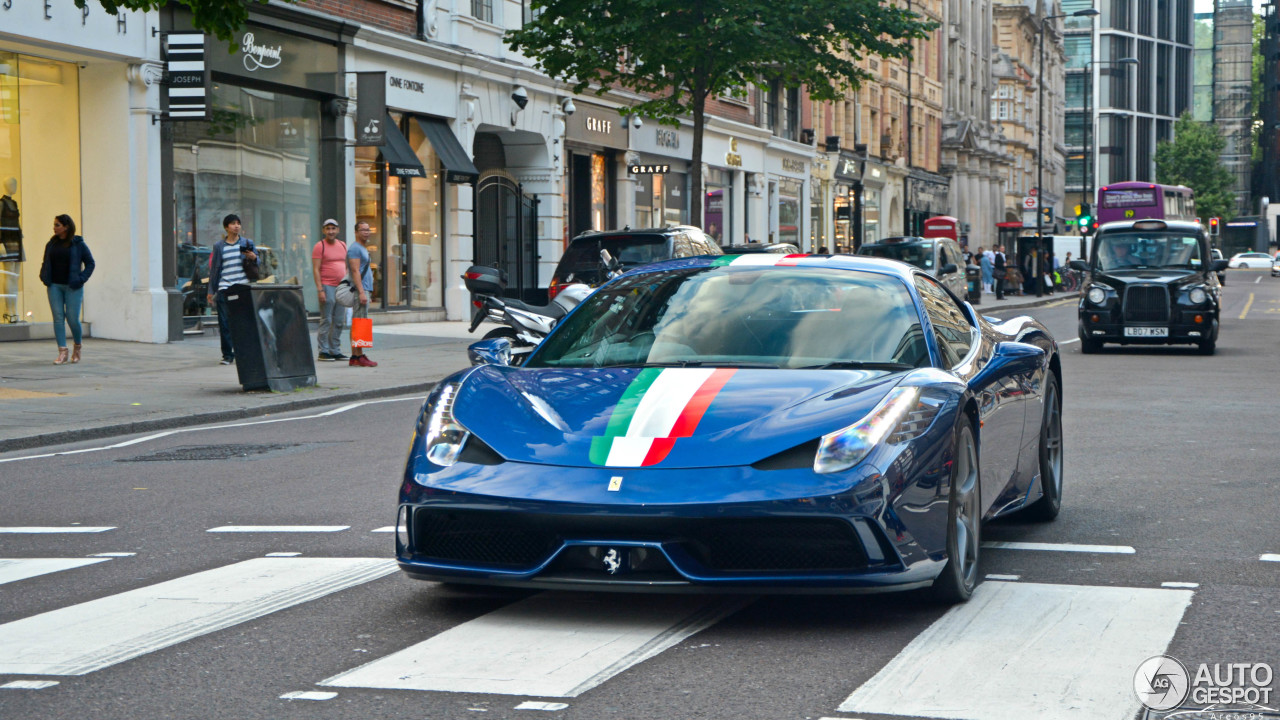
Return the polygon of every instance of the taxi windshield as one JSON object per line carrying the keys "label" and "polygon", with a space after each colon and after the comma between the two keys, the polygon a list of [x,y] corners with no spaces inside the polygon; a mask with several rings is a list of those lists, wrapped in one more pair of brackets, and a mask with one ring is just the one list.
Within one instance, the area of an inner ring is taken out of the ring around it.
{"label": "taxi windshield", "polygon": [[821,268],[738,268],[713,266],[656,271],[621,278],[591,295],[548,337],[529,360],[525,367],[717,367],[824,368],[840,366],[893,370],[929,365],[928,352],[915,304],[905,284],[898,278],[881,274]]}
{"label": "taxi windshield", "polygon": [[1176,269],[1197,270],[1203,265],[1197,235],[1175,233],[1164,231],[1148,232],[1129,232],[1105,233],[1097,238],[1097,266],[1102,271],[1130,269]]}

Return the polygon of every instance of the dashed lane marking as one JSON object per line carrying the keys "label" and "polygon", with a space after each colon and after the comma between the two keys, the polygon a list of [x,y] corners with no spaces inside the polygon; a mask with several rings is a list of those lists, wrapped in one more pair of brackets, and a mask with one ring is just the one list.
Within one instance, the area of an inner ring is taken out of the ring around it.
{"label": "dashed lane marking", "polygon": [[98,533],[116,529],[114,526],[102,527],[78,526],[60,526],[56,527],[48,526],[43,527],[37,526],[0,527],[0,533],[9,534],[50,534],[73,533]]}
{"label": "dashed lane marking", "polygon": [[108,561],[108,558],[21,558],[17,559],[0,559],[0,585],[42,575],[86,566]]}
{"label": "dashed lane marking", "polygon": [[987,574],[985,577],[986,580],[999,581],[1005,581],[1014,582],[1020,580],[1020,575],[1012,574]]}
{"label": "dashed lane marking", "polygon": [[527,701],[519,704],[513,709],[520,710],[529,710],[556,711],[568,708],[569,704],[564,703],[544,702],[536,701]]}
{"label": "dashed lane marking", "polygon": [[293,691],[282,695],[281,694],[280,699],[287,700],[304,700],[321,701],[333,699],[339,695],[335,692],[307,691]]}
{"label": "dashed lane marking", "polygon": [[0,689],[24,689],[37,690],[55,686],[61,683],[57,681],[41,681],[31,680],[23,681],[13,681],[0,685]]}
{"label": "dashed lane marking", "polygon": [[1194,595],[1190,590],[1081,586],[999,582],[980,585],[969,602],[956,606],[911,641],[902,651],[839,706],[839,712],[975,720],[1006,720],[1026,718],[1041,720],[1131,720],[1140,708],[1132,684],[1133,671],[1143,660],[1166,651]]}
{"label": "dashed lane marking", "polygon": [[1247,301],[1243,310],[1237,319],[1245,319],[1254,301],[1255,297],[1253,293],[1250,293]]}
{"label": "dashed lane marking", "polygon": [[84,675],[210,633],[397,572],[393,560],[377,558],[256,558],[59,609],[0,625],[0,675]]}
{"label": "dashed lane marking", "polygon": [[1259,557],[1261,561],[1274,562],[1280,562],[1280,554],[1271,554],[1263,554]]}
{"label": "dashed lane marking", "polygon": [[351,526],[322,526],[318,525],[312,526],[245,526],[229,525],[207,529],[207,533],[307,533],[311,532],[320,533],[331,533],[345,531]]}
{"label": "dashed lane marking", "polygon": [[1191,589],[1195,589],[1199,588],[1199,583],[1189,582],[1181,582],[1172,581],[1168,582],[1161,582],[1161,588]]}
{"label": "dashed lane marking", "polygon": [[1130,546],[1096,545],[1084,544],[1058,543],[1019,542],[989,541],[982,543],[982,547],[992,549],[1070,552],[1110,554],[1135,554],[1135,549]]}

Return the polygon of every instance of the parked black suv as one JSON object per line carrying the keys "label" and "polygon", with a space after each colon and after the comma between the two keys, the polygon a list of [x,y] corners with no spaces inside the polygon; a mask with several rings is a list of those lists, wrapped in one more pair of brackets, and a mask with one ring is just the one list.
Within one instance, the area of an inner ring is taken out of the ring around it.
{"label": "parked black suv", "polygon": [[621,265],[624,270],[637,266],[675,258],[724,254],[715,242],[695,226],[670,226],[663,228],[639,229],[626,228],[612,231],[589,231],[576,236],[566,249],[553,274],[548,291],[549,298],[553,299],[561,287],[570,283],[584,283],[594,286],[606,281],[606,271],[601,262],[600,250],[607,250]]}
{"label": "parked black suv", "polygon": [[1096,353],[1106,341],[1123,344],[1197,344],[1204,355],[1214,353],[1219,330],[1220,288],[1216,273],[1226,268],[1226,261],[1213,259],[1204,229],[1196,222],[1156,220],[1111,222],[1101,227],[1092,245],[1089,263],[1073,259],[1070,268],[1085,272],[1078,314],[1082,353]]}

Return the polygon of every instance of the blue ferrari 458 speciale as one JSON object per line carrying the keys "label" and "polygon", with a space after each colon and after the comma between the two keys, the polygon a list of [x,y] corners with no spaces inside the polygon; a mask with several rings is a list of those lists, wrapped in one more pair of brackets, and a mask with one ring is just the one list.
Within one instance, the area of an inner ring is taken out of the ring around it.
{"label": "blue ferrari 458 speciale", "polygon": [[754,254],[680,259],[637,268],[599,288],[562,321],[521,367],[510,366],[508,341],[498,337],[471,346],[472,365],[436,385],[419,413],[400,492],[396,550],[400,568],[412,577],[456,583],[555,588],[733,592],[850,592],[929,587],[945,602],[966,601],[977,584],[982,522],[1018,510],[1049,520],[1059,513],[1063,483],[1061,367],[1057,344],[1042,325],[1025,316],[1000,323],[980,316],[931,277],[906,264],[866,257]]}

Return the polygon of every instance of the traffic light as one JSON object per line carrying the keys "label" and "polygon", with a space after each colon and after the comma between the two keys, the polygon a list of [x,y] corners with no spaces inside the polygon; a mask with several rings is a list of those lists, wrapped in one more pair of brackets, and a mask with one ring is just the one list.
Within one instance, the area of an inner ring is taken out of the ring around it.
{"label": "traffic light", "polygon": [[1209,217],[1209,232],[1210,236],[1219,236],[1219,231],[1220,217]]}
{"label": "traffic light", "polygon": [[1093,220],[1091,208],[1088,203],[1084,203],[1078,206],[1077,221],[1079,230],[1083,234],[1090,234],[1095,227]]}

